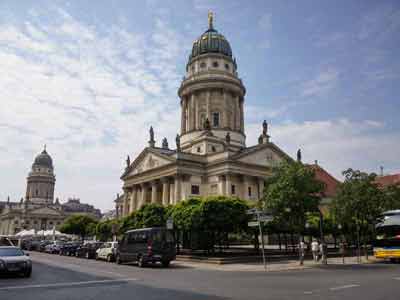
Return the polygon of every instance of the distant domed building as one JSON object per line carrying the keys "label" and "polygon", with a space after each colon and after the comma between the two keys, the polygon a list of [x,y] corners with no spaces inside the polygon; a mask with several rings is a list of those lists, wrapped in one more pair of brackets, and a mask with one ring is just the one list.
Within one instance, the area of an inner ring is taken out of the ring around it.
{"label": "distant domed building", "polygon": [[247,147],[244,120],[244,108],[246,89],[238,74],[238,67],[228,40],[213,27],[213,15],[209,13],[209,25],[207,30],[194,41],[186,67],[186,74],[178,90],[181,109],[181,120],[180,133],[176,137],[176,148],[171,150],[165,137],[161,147],[156,146],[154,130],[150,128],[149,145],[131,162],[128,155],[126,168],[121,176],[124,193],[115,200],[117,217],[125,216],[146,203],[175,204],[191,196],[199,196],[218,195],[235,196],[248,200],[258,200],[262,195],[265,178],[272,174],[272,167],[289,156],[270,140],[267,121],[263,122],[257,145]]}
{"label": "distant domed building", "polygon": [[20,202],[11,202],[9,198],[5,201],[0,201],[0,235],[12,235],[24,229],[47,230],[59,227],[67,217],[72,214],[86,214],[98,219],[101,217],[101,211],[88,204],[82,204],[79,199],[70,199],[62,205],[57,197],[54,201],[54,192],[56,179],[54,173],[53,160],[44,147],[43,151],[38,155],[35,158],[27,178],[27,184],[25,198],[21,198]]}

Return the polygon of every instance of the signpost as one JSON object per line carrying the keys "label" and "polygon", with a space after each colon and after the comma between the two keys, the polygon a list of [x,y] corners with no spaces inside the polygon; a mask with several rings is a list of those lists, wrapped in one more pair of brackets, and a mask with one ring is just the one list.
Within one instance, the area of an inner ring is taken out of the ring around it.
{"label": "signpost", "polygon": [[166,222],[166,227],[168,230],[172,230],[173,228],[173,220],[172,218],[168,218]]}
{"label": "signpost", "polygon": [[256,208],[253,208],[246,211],[246,214],[252,215],[256,215],[256,221],[254,221],[248,222],[248,226],[251,227],[259,227],[259,234],[261,235],[262,251],[262,255],[263,259],[264,269],[267,270],[266,260],[264,246],[264,237],[262,229],[262,222],[269,222],[273,220],[273,217],[265,212],[261,211]]}

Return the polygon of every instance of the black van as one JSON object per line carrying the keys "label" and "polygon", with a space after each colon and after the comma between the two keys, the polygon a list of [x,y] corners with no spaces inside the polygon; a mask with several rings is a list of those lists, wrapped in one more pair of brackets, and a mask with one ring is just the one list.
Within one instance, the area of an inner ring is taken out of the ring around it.
{"label": "black van", "polygon": [[176,255],[175,241],[172,232],[164,228],[157,227],[153,228],[148,228],[126,231],[118,246],[116,256],[116,262],[119,264],[127,262],[138,262],[139,267],[143,267],[150,263],[161,262],[164,267],[168,267],[171,261],[175,259]]}

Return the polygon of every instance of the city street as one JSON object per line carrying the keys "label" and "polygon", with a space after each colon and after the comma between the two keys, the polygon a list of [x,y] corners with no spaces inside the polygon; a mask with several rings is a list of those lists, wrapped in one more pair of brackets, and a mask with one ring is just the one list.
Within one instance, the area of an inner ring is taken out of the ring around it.
{"label": "city street", "polygon": [[222,271],[208,266],[188,267],[181,263],[172,264],[171,268],[166,269],[159,267],[141,269],[136,266],[126,265],[119,265],[98,261],[38,253],[31,253],[34,265],[33,273],[31,278],[6,277],[0,279],[0,299],[12,300],[17,299],[137,299],[311,299],[398,299],[400,292],[400,265],[382,264],[371,264],[356,266],[332,265],[301,270],[267,272],[251,271]]}

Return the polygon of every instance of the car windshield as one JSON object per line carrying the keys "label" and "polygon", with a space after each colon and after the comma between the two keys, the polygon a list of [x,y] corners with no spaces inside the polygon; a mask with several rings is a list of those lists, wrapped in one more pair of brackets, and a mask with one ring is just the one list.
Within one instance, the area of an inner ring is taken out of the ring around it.
{"label": "car windshield", "polygon": [[24,255],[23,251],[17,248],[0,248],[0,257],[3,256],[22,256]]}

